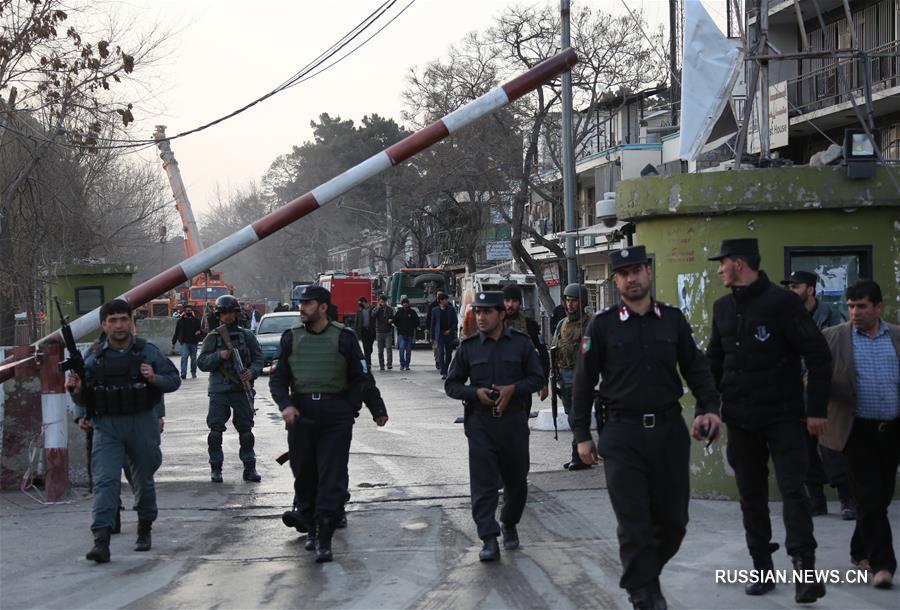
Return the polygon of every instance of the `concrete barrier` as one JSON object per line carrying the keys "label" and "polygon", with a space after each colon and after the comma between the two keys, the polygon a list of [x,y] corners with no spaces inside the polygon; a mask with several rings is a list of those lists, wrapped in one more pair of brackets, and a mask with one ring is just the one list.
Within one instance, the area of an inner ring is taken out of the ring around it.
{"label": "concrete barrier", "polygon": [[164,355],[174,355],[178,353],[173,349],[171,341],[178,320],[174,318],[144,318],[136,321],[137,335],[156,345]]}

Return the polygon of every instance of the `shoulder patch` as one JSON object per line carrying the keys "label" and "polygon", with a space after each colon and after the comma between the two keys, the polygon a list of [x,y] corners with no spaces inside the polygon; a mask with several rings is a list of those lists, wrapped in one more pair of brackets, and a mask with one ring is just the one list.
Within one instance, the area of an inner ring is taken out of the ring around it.
{"label": "shoulder patch", "polygon": [[588,336],[582,338],[581,345],[581,353],[586,354],[590,350],[591,346],[591,338]]}

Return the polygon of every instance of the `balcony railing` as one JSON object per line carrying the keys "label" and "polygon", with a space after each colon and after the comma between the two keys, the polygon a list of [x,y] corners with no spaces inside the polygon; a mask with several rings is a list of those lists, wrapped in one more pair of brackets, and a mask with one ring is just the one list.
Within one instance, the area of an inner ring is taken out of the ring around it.
{"label": "balcony railing", "polygon": [[[863,95],[865,82],[865,64],[861,56],[837,62],[833,62],[788,81],[788,93],[791,106],[790,111],[791,116],[801,115],[849,101],[851,92],[858,102]],[[900,58],[896,55],[900,47],[900,41],[893,41],[867,51],[869,54],[881,54],[869,57],[870,77],[873,93],[892,87],[900,85]]]}

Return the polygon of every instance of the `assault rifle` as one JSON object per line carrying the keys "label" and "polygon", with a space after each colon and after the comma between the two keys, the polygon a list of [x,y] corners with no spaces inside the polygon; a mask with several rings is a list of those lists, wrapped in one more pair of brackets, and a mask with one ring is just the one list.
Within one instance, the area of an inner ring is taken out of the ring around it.
{"label": "assault rifle", "polygon": [[[60,320],[60,331],[69,357],[59,362],[58,366],[63,375],[68,371],[72,371],[84,385],[85,364],[82,354],[78,351],[72,331],[68,321],[68,317],[64,315],[58,297],[54,297]],[[93,491],[92,460],[93,430],[91,427],[86,433],[85,449],[86,453],[86,461],[89,489]],[[82,384],[82,392],[86,391]],[[90,415],[90,408],[87,413]]]}
{"label": "assault rifle", "polygon": [[557,354],[558,346],[551,346],[549,350],[550,366],[550,372],[549,387],[551,403],[551,412],[553,420],[554,430],[554,438],[558,441],[558,431],[557,420],[558,414],[559,372],[557,358]]}
{"label": "assault rifle", "polygon": [[251,407],[252,407],[255,395],[255,391],[252,386],[251,382],[241,379],[241,376],[246,369],[239,352],[233,345],[231,339],[227,325],[222,324],[214,330],[221,336],[227,350],[231,351],[231,360],[233,369],[242,385]]}

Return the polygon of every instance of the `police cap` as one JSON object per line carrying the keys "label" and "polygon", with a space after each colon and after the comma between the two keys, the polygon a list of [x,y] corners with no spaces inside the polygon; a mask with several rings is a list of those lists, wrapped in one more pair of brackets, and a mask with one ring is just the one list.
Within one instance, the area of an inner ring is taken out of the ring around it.
{"label": "police cap", "polygon": [[815,273],[807,271],[793,271],[787,279],[783,280],[780,284],[787,286],[793,284],[803,284],[815,287],[818,281],[818,277]]}
{"label": "police cap", "polygon": [[611,275],[620,269],[640,264],[646,264],[650,261],[647,255],[645,246],[641,245],[636,245],[616,251],[610,252],[611,270]]}
{"label": "police cap", "polygon": [[726,239],[721,241],[720,250],[718,254],[709,258],[710,261],[718,261],[726,257],[747,256],[759,256],[758,240],[755,238],[737,238],[735,239]]}
{"label": "police cap", "polygon": [[494,308],[500,310],[505,310],[504,302],[505,294],[504,292],[496,291],[483,291],[475,294],[472,306],[473,309],[483,309]]}
{"label": "police cap", "polygon": [[311,285],[306,287],[299,297],[300,302],[314,300],[320,303],[330,304],[331,300],[331,294],[327,289],[321,286]]}

